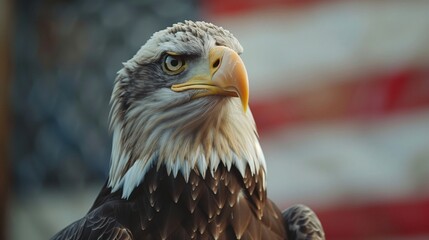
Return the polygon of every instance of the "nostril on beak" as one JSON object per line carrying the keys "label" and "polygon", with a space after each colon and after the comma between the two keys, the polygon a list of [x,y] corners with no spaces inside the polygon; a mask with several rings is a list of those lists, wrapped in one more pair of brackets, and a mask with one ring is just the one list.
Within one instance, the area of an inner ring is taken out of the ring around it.
{"label": "nostril on beak", "polygon": [[218,67],[220,63],[220,59],[216,59],[218,60],[214,61],[212,66],[214,69]]}

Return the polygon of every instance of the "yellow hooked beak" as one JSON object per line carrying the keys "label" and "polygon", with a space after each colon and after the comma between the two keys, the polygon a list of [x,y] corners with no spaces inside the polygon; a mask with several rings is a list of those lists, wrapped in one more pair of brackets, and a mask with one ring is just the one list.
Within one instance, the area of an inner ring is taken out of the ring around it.
{"label": "yellow hooked beak", "polygon": [[243,62],[238,54],[231,49],[223,46],[217,46],[210,49],[208,62],[209,66],[209,70],[202,74],[196,74],[187,81],[180,84],[176,84],[171,87],[172,91],[180,92],[193,89],[201,89],[206,91],[200,91],[193,95],[192,99],[198,98],[211,95],[220,95],[238,97],[240,97],[244,112],[247,110],[249,95],[248,79],[246,70]]}

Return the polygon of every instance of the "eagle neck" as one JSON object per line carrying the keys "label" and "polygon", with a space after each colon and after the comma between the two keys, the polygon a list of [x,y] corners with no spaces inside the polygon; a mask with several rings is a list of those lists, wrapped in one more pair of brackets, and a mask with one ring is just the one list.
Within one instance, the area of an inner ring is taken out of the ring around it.
{"label": "eagle neck", "polygon": [[[187,182],[192,171],[199,172],[204,179],[209,172],[213,176],[219,166],[225,166],[228,171],[233,165],[244,178],[247,167],[252,175],[261,171],[265,173],[265,160],[258,139],[253,118],[250,112],[234,112],[240,102],[229,101],[223,104],[207,105],[204,111],[210,111],[209,118],[207,113],[200,113],[200,115],[187,114],[182,116],[167,111],[161,116],[157,116],[156,119],[164,119],[156,124],[142,123],[142,118],[135,117],[133,122],[118,126],[113,129],[112,163],[110,171],[109,184],[113,191],[123,188],[122,198],[128,198],[136,187],[143,181],[147,172],[154,168],[158,169],[162,166],[166,168],[167,174],[176,178],[180,174]],[[263,176],[263,185],[265,188],[265,180]],[[154,116],[140,113],[144,116]],[[146,118],[147,122],[152,120]]]}

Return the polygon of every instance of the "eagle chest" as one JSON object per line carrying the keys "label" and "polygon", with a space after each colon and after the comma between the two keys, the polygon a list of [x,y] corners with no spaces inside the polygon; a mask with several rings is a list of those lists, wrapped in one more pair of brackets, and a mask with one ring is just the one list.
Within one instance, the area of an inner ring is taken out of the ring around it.
{"label": "eagle chest", "polygon": [[[164,167],[151,170],[147,173],[143,182],[133,193],[129,199],[133,204],[132,210],[137,216],[133,219],[139,219],[140,223],[136,229],[132,229],[135,239],[275,239],[283,234],[283,225],[280,212],[271,202],[266,200],[266,193],[263,184],[262,174],[251,175],[249,168],[243,178],[238,170],[233,167],[229,170],[223,166],[219,166],[217,170],[212,173],[208,170],[204,177],[197,171],[191,171],[187,182],[180,172],[177,176],[169,175]],[[266,233],[274,236],[265,238]]]}

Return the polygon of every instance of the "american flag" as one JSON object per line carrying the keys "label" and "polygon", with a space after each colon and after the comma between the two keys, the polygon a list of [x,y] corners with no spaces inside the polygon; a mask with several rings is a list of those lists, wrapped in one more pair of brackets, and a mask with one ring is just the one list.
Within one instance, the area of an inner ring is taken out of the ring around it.
{"label": "american flag", "polygon": [[422,239],[429,235],[429,136],[429,1],[339,1],[317,0],[306,1],[288,0],[248,1],[208,0],[203,3],[204,15],[215,23],[231,30],[244,46],[243,58],[250,76],[251,92],[251,107],[259,129],[268,167],[268,193],[283,209],[292,203],[303,202],[317,209],[329,239]]}

